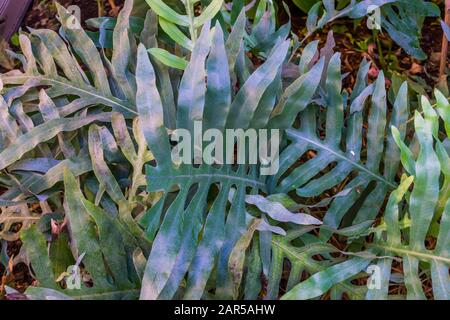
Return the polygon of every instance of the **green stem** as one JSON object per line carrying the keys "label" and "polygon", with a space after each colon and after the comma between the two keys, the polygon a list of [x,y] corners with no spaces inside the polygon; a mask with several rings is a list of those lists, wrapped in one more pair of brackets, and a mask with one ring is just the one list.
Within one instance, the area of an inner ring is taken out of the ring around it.
{"label": "green stem", "polygon": [[197,37],[196,31],[194,25],[194,16],[195,18],[194,12],[194,8],[193,4],[191,7],[191,0],[185,0],[185,6],[189,21],[189,29],[191,37],[192,42],[195,44]]}
{"label": "green stem", "polygon": [[[415,118],[413,115],[412,117],[408,119],[406,123],[408,124],[409,123],[415,120],[413,119]],[[434,108],[437,106],[437,103],[435,103],[431,105],[433,109]],[[424,114],[423,111],[419,111],[419,112],[422,116]],[[450,96],[445,98],[448,100],[450,100]]]}
{"label": "green stem", "polygon": [[412,249],[406,246],[392,246],[387,243],[383,243],[379,244],[372,244],[368,247],[378,248],[395,253],[399,256],[403,258],[404,257],[411,256],[419,259],[423,261],[429,261],[427,262],[436,261],[442,262],[446,264],[450,264],[450,258],[445,257],[434,254],[433,251],[420,251]]}

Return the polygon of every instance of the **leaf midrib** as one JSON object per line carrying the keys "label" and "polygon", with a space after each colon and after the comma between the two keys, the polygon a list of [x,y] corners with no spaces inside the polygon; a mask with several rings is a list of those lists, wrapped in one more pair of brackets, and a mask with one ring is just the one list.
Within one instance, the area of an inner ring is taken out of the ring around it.
{"label": "leaf midrib", "polygon": [[88,293],[84,294],[84,293],[77,295],[68,296],[74,299],[88,299],[93,300],[93,298],[103,297],[107,296],[106,297],[117,294],[126,294],[135,293],[139,294],[140,290],[138,289],[126,289],[122,290],[118,290],[102,292],[94,293]]}
{"label": "leaf midrib", "polygon": [[399,254],[402,256],[410,256],[419,258],[424,261],[437,261],[442,262],[448,265],[450,265],[450,258],[448,258],[428,253],[417,251],[412,250],[407,247],[403,246],[402,247],[394,246],[379,244],[372,244],[371,246],[395,253]]}
{"label": "leaf midrib", "polygon": [[[291,250],[288,246],[283,243],[276,240],[277,239],[272,239],[272,244],[276,245],[277,247],[281,249],[281,251],[289,254],[296,258],[297,260],[301,261],[306,265],[307,265],[315,272],[320,272],[321,270],[314,265],[310,263],[305,259],[302,259],[295,251]],[[341,287],[345,289],[346,292],[351,291],[360,299],[364,299],[364,295],[359,294],[359,292],[355,291],[352,287],[346,284],[346,283],[341,282],[335,285],[336,286]]]}
{"label": "leaf midrib", "polygon": [[256,185],[264,189],[266,185],[262,182],[253,179],[220,173],[196,173],[188,175],[186,174],[174,175],[167,175],[159,176],[147,174],[147,179],[185,179],[206,178],[210,178],[214,177],[221,178],[225,180],[232,180],[230,181],[236,180],[244,183],[248,185]]}
{"label": "leaf midrib", "polygon": [[115,101],[105,96],[103,96],[73,85],[67,82],[51,78],[46,77],[39,75],[31,75],[33,76],[25,75],[20,76],[12,76],[7,79],[27,79],[38,78],[44,81],[52,82],[57,84],[77,90],[84,93],[84,94],[92,96],[104,101],[107,101],[106,105],[111,106],[117,106],[137,116],[139,112],[133,110],[117,101]]}
{"label": "leaf midrib", "polygon": [[347,157],[343,154],[334,150],[326,145],[318,142],[312,139],[306,137],[291,129],[286,130],[289,134],[294,136],[311,144],[332,154],[341,159],[349,163],[360,170],[373,177],[377,180],[387,185],[393,189],[397,188],[397,185],[395,183],[391,182],[382,176],[370,170],[363,165]]}

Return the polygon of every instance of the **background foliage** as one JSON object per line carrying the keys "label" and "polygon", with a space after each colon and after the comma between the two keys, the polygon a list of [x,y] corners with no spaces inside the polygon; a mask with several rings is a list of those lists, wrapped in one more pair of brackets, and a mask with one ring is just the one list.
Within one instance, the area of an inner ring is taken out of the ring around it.
{"label": "background foliage", "polygon": [[[146,16],[132,16],[132,0],[126,1],[117,18],[104,17],[87,20],[90,30],[68,28],[71,17],[64,7],[56,4],[61,25],[59,32],[46,29],[32,29],[19,33],[20,51],[8,53],[21,64],[19,68],[0,75],[0,184],[4,191],[0,196],[2,253],[1,262],[10,274],[18,263],[25,262],[35,282],[24,291],[29,299],[280,299],[401,299],[449,299],[450,289],[449,215],[450,176],[448,143],[450,104],[441,90],[419,98],[410,81],[394,75],[388,90],[385,72],[370,78],[371,61],[362,59],[351,93],[343,88],[342,56],[335,51],[332,31],[325,44],[307,38],[339,17],[362,19],[371,3],[381,4],[383,29],[409,54],[420,60],[426,58],[418,43],[425,16],[439,16],[438,6],[426,1],[415,1],[413,7],[403,1],[295,2],[308,13],[306,38],[300,39],[292,33],[289,8],[266,0],[248,2],[147,0]],[[260,174],[261,165],[179,165],[172,163],[170,137],[178,127],[193,131],[193,122],[202,120],[204,129],[251,128],[283,128],[279,173],[268,177]],[[78,290],[67,289],[68,267],[75,264],[81,267],[82,288]],[[366,286],[368,266],[378,265],[382,283],[376,288]],[[18,256],[8,256],[6,243],[20,239],[22,245]],[[289,21],[282,25],[276,19],[281,9],[288,13]],[[12,287],[5,287],[8,296],[21,294]],[[424,287],[431,280],[431,293]]]}

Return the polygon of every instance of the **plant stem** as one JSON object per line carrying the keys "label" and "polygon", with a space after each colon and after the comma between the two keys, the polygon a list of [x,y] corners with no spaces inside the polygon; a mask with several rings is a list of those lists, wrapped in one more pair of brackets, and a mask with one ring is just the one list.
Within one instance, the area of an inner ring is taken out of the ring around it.
{"label": "plant stem", "polygon": [[[439,79],[442,79],[445,75],[446,64],[448,51],[448,41],[444,32],[442,38],[442,43],[440,61],[439,75]],[[450,26],[450,0],[446,0],[445,3],[445,23]]]}
{"label": "plant stem", "polygon": [[381,67],[382,70],[384,70],[386,69],[385,62],[381,45],[381,43],[378,37],[378,31],[374,29],[373,32],[373,37],[376,44],[378,50],[379,60]]}
{"label": "plant stem", "polygon": [[197,39],[197,36],[194,25],[194,7],[195,6],[191,5],[191,0],[185,0],[185,6],[186,10],[189,20],[189,29],[191,37],[192,43],[193,41],[194,45]]}

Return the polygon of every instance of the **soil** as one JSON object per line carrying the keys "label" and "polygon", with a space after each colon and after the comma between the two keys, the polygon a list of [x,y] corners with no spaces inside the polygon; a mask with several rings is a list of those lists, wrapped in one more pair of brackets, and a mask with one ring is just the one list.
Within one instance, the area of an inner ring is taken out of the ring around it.
{"label": "soil", "polygon": [[[56,18],[56,8],[52,0],[34,0],[32,5],[22,23],[22,28],[30,27],[35,29],[40,28],[47,28],[56,30],[60,24]],[[100,12],[100,16],[114,16],[116,15],[108,0],[101,0],[104,8],[103,11],[98,8],[97,1],[93,0],[58,0],[58,3],[62,5],[66,8],[71,5],[77,5],[80,9],[82,23],[88,19],[98,17]],[[110,0],[117,6],[117,10],[121,8],[123,4],[124,0]]]}
{"label": "soil", "polygon": [[[319,47],[323,46],[329,31],[333,30],[336,45],[334,50],[341,53],[343,73],[348,73],[348,75],[344,80],[344,89],[350,91],[354,83],[360,62],[365,58],[372,61],[372,67],[376,70],[385,69],[389,69],[408,76],[414,79],[418,78],[425,83],[432,87],[436,84],[438,78],[440,57],[440,53],[442,41],[443,32],[438,18],[427,18],[423,25],[421,43],[422,50],[427,54],[428,58],[423,61],[419,61],[409,56],[384,33],[377,34],[382,48],[383,56],[387,56],[390,53],[398,63],[392,61],[386,61],[384,68],[379,58],[378,49],[374,40],[373,33],[366,26],[366,21],[362,20],[360,24],[353,24],[350,20],[343,18],[334,21],[323,29],[318,31],[305,42],[320,40]],[[293,1],[287,1],[291,13],[292,27],[297,36],[302,39],[306,33],[306,15],[291,2]],[[282,10],[279,17],[281,23],[288,23],[288,15]],[[441,12],[445,11],[442,3],[441,5]],[[390,68],[386,68],[389,62],[391,62]]]}

